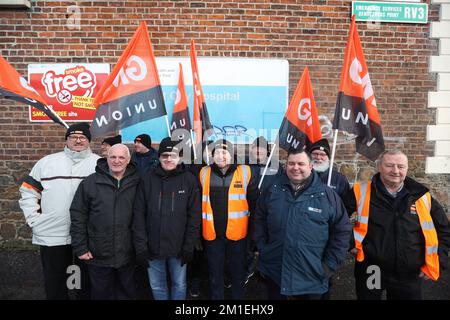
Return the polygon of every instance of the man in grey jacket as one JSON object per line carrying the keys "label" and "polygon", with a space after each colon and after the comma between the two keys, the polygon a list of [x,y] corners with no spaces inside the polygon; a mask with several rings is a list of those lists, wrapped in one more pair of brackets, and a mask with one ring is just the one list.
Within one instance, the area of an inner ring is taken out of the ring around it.
{"label": "man in grey jacket", "polygon": [[[67,275],[67,268],[75,262],[72,253],[70,231],[70,215],[69,208],[78,185],[84,178],[94,172],[96,163],[99,156],[92,153],[90,146],[91,136],[88,123],[77,123],[68,128],[65,136],[66,140],[64,151],[46,156],[36,163],[29,174],[20,187],[21,198],[19,204],[24,213],[27,224],[33,229],[33,244],[39,245],[43,269],[46,295],[48,300],[61,299],[68,299]],[[83,298],[89,284],[86,272],[81,272],[81,289],[77,295]]]}

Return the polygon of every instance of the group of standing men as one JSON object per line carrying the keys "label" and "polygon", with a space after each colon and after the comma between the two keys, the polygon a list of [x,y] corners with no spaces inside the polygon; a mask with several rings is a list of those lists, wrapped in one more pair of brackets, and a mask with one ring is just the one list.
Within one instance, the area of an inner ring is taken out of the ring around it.
{"label": "group of standing men", "polygon": [[[237,164],[233,144],[225,140],[218,140],[211,144],[211,165],[185,165],[177,142],[168,138],[162,139],[158,151],[152,148],[150,136],[143,134],[135,138],[135,152],[131,156],[127,146],[121,144],[120,136],[106,139],[102,145],[103,159],[92,153],[90,147],[91,135],[87,124],[79,123],[67,128],[65,151],[47,156],[38,161],[20,188],[22,197],[19,202],[28,224],[33,229],[33,243],[40,246],[47,299],[68,299],[66,268],[74,263],[81,267],[82,282],[78,297],[98,299],[132,299],[136,297],[135,267],[137,262],[147,270],[154,299],[185,299],[187,290],[186,267],[193,259],[195,249],[200,242],[206,252],[211,299],[224,299],[224,275],[227,264],[231,279],[231,295],[233,299],[243,299],[249,252],[257,251],[259,255],[258,270],[267,285],[269,299],[329,299],[330,279],[350,250],[356,257],[355,268],[356,290],[358,299],[380,299],[384,289],[390,299],[420,299],[422,279],[438,280],[439,272],[447,265],[450,245],[450,225],[443,208],[430,194],[426,187],[407,176],[408,162],[406,155],[399,151],[384,152],[377,163],[378,171],[369,182],[357,183],[351,189],[346,178],[334,170],[332,174],[331,188],[327,186],[330,150],[327,140],[323,139],[304,150],[289,150],[284,170],[272,170],[258,189],[258,183],[267,160],[268,143],[263,137],[258,138],[251,147],[252,165]],[[368,287],[367,280],[374,265],[380,269],[380,285]],[[352,229],[349,217],[355,212],[358,218]]]}

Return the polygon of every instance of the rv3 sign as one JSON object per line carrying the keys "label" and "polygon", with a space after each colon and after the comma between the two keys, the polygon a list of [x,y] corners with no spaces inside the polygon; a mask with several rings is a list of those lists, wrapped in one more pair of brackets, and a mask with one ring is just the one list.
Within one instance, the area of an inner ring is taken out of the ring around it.
{"label": "rv3 sign", "polygon": [[422,3],[389,2],[367,1],[352,1],[352,15],[356,14],[356,21],[392,22],[401,23],[417,23],[426,24],[428,16],[428,4]]}

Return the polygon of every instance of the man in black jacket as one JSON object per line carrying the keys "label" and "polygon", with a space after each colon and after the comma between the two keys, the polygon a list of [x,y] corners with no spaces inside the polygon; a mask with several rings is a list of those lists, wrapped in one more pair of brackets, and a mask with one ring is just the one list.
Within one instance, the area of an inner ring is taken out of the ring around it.
{"label": "man in black jacket", "polygon": [[380,300],[384,289],[387,293],[387,299],[412,299],[417,300],[422,298],[421,286],[423,280],[438,280],[440,271],[448,265],[448,252],[450,248],[450,230],[449,221],[442,207],[430,194],[428,188],[407,176],[408,164],[407,156],[400,151],[385,151],[378,160],[378,173],[367,183],[357,183],[345,197],[344,202],[349,214],[357,211],[358,219],[354,227],[354,235],[355,247],[352,251],[356,256],[355,269],[356,291],[358,299]]}
{"label": "man in black jacket", "polygon": [[151,146],[152,142],[151,137],[147,134],[139,134],[134,140],[134,144],[135,152],[132,153],[131,161],[135,166],[141,176],[143,176],[158,165],[158,155],[156,150]]}
{"label": "man in black jacket", "polygon": [[[138,261],[147,267],[152,290],[155,300],[184,300],[186,296],[186,264],[191,261],[195,244],[198,240],[201,217],[201,204],[199,188],[197,179],[180,164],[179,150],[177,146],[178,142],[172,141],[169,137],[162,140],[158,151],[160,164],[145,177],[141,181],[139,185],[134,206],[133,227],[133,238]],[[170,293],[167,285],[167,278],[169,273],[171,278],[171,286]]]}
{"label": "man in black jacket", "polygon": [[131,225],[133,204],[139,179],[139,175],[134,165],[130,164],[130,152],[124,144],[116,144],[108,150],[108,159],[99,159],[97,163],[96,172],[83,180],[76,192],[70,209],[71,217],[71,233],[73,250],[78,257],[87,263],[91,282],[91,291],[92,299],[108,300],[113,299],[133,299],[135,295],[133,252],[131,237]]}

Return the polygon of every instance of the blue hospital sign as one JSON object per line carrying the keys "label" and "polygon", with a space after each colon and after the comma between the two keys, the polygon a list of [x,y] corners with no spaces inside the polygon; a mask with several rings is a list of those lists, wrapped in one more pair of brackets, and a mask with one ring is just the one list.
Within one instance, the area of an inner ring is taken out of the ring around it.
{"label": "blue hospital sign", "polygon": [[[250,143],[258,136],[263,135],[271,142],[275,141],[277,132],[281,124],[288,102],[288,94],[289,66],[287,60],[271,59],[227,58],[198,58],[199,73],[207,108],[215,134],[212,138],[225,138],[236,143]],[[176,97],[179,69],[179,63],[182,64],[191,120],[193,119],[193,97],[192,76],[189,58],[179,58],[165,57],[156,59],[168,116],[168,122],[171,123],[173,108]],[[136,136],[142,133],[148,133],[154,142],[158,142],[168,135],[166,118],[162,117],[140,123],[122,130],[122,134],[124,141],[132,142]]]}

